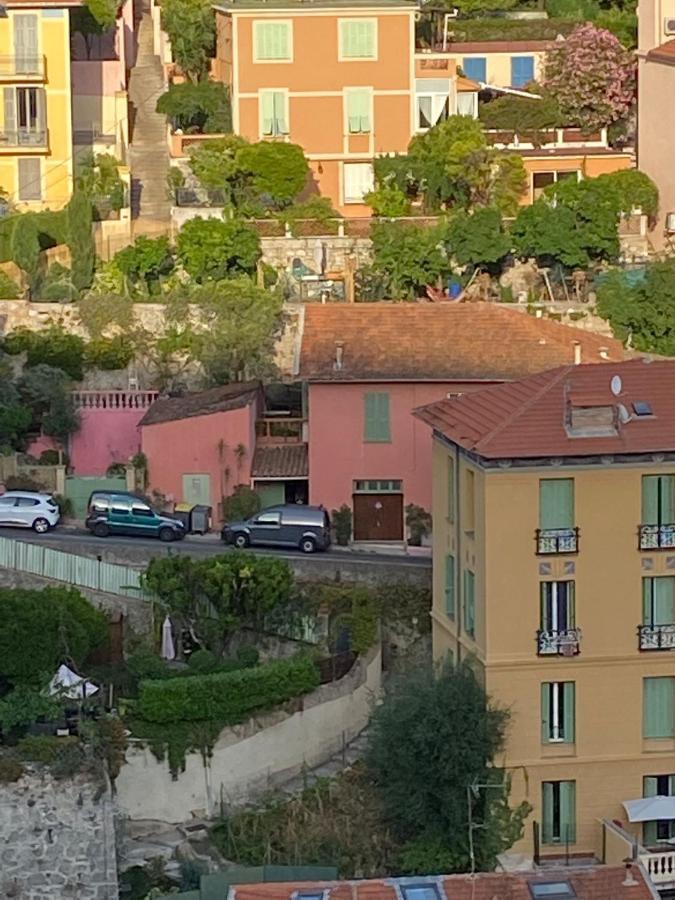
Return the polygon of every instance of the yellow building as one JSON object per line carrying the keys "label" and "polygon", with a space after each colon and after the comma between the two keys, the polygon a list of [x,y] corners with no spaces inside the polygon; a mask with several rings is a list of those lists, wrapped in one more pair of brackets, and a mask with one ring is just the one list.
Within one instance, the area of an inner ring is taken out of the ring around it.
{"label": "yellow building", "polygon": [[61,207],[70,199],[73,184],[69,7],[81,4],[61,0],[9,0],[4,5],[5,14],[0,20],[0,79],[2,83],[3,101],[0,112],[0,187],[19,210]]}
{"label": "yellow building", "polygon": [[[517,850],[554,855],[563,852],[602,855],[600,819],[620,820],[647,847],[675,837],[675,403],[675,362],[636,361],[615,364],[571,366],[438,402],[416,412],[434,431],[433,473],[434,567],[433,642],[435,659],[473,657],[492,698],[512,711],[505,762],[513,775],[512,801],[528,800],[534,809]],[[672,796],[672,819],[630,825],[623,802],[656,795]]]}

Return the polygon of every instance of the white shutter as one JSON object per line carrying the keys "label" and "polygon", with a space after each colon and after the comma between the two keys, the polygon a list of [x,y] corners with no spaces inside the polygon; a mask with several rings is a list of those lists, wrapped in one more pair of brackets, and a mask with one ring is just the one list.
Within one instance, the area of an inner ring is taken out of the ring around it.
{"label": "white shutter", "polygon": [[345,163],[343,167],[344,199],[344,203],[358,203],[363,202],[364,195],[373,190],[374,184],[374,180],[373,167],[371,163]]}
{"label": "white shutter", "polygon": [[9,141],[13,140],[16,132],[16,102],[15,89],[12,87],[7,87],[3,89],[4,107],[4,122],[3,131]]}

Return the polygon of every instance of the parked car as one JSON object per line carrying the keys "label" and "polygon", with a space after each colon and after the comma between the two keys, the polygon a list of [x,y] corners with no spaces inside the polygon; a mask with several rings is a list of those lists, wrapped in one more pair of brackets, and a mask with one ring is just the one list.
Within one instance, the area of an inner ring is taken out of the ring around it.
{"label": "parked car", "polygon": [[33,492],[17,491],[8,491],[0,496],[0,526],[10,526],[31,528],[39,534],[45,533],[58,524],[60,517],[60,512],[57,504],[50,495]]}
{"label": "parked car", "polygon": [[114,534],[156,537],[166,542],[182,539],[186,532],[184,524],[176,518],[156,512],[144,499],[132,493],[122,492],[95,491],[91,494],[88,504],[88,512],[85,522],[86,527],[96,536],[103,537]]}
{"label": "parked car", "polygon": [[263,545],[298,548],[307,554],[319,550],[326,550],[330,544],[330,519],[325,509],[320,506],[308,506],[295,504],[274,506],[262,510],[255,516],[247,520],[227,523],[223,527],[221,536],[223,540],[241,549],[251,546]]}

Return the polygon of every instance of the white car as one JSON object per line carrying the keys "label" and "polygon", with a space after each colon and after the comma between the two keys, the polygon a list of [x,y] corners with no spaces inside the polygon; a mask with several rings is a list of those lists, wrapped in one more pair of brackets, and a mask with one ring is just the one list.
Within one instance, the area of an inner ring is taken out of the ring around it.
{"label": "white car", "polygon": [[0,495],[0,526],[27,527],[40,534],[45,533],[59,522],[60,510],[51,495],[32,492],[18,491],[8,491]]}

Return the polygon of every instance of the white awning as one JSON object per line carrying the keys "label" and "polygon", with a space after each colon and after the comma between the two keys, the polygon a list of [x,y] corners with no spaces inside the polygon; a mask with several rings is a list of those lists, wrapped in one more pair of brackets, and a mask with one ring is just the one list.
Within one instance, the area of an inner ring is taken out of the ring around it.
{"label": "white awning", "polygon": [[628,816],[630,823],[658,820],[675,819],[675,796],[655,796],[622,802]]}

